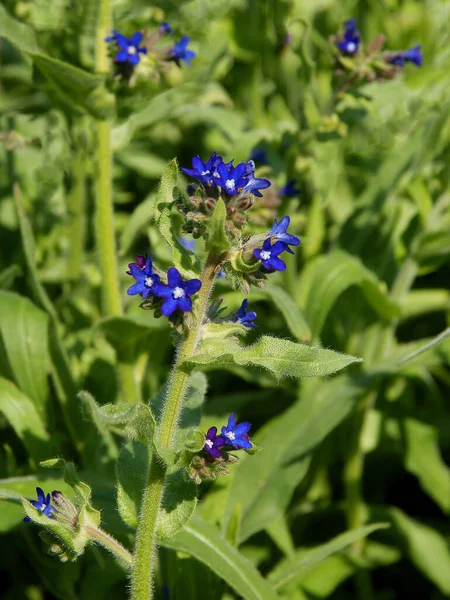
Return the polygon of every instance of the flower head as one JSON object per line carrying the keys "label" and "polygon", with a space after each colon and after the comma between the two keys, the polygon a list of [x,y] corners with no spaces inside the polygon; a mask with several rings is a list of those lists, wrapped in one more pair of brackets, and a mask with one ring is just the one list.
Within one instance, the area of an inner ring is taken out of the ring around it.
{"label": "flower head", "polygon": [[112,36],[106,37],[105,41],[109,43],[115,42],[118,48],[118,51],[114,59],[116,63],[125,63],[127,62],[134,66],[135,66],[140,62],[140,58],[139,54],[146,54],[148,49],[144,47],[140,47],[143,35],[141,32],[136,32],[129,38],[120,34],[117,30],[113,30]]}
{"label": "flower head", "polygon": [[127,291],[128,295],[135,295],[140,294],[144,299],[148,298],[153,291],[154,286],[159,285],[160,278],[157,274],[153,273],[152,266],[152,258],[146,257],[145,262],[142,267],[143,257],[139,255],[137,257],[138,263],[129,263],[129,272],[126,272],[134,277],[136,281]]}
{"label": "flower head", "polygon": [[248,422],[244,422],[236,425],[235,418],[235,413],[232,413],[229,418],[227,426],[222,426],[222,434],[226,439],[227,443],[238,449],[248,449],[252,448],[252,444],[249,439],[248,432],[252,425]]}
{"label": "flower head", "polygon": [[134,263],[129,263],[128,268],[129,266],[129,271],[127,271],[127,274],[131,275],[131,266],[134,265],[141,269],[143,269],[148,258],[148,257],[147,253],[144,257],[144,255],[136,255],[136,262]]}
{"label": "flower head", "polygon": [[[46,516],[50,518],[54,518],[53,513],[56,512],[54,507],[51,504],[51,497],[50,493],[46,496],[41,488],[37,486],[36,490],[37,500],[30,500],[30,502],[34,507],[42,512]],[[25,522],[29,522],[31,521],[30,517],[26,516],[23,520]]]}
{"label": "flower head", "polygon": [[218,165],[222,162],[222,157],[218,156],[215,151],[205,163],[199,156],[192,158],[192,169],[183,168],[181,169],[184,173],[206,185],[209,185],[213,183],[215,178],[219,176],[217,169]]}
{"label": "flower head", "polygon": [[187,46],[191,39],[187,36],[183,36],[169,51],[169,57],[180,67],[180,61],[184,61],[188,66],[192,66],[190,60],[194,58],[197,55],[191,50],[187,49]]}
{"label": "flower head", "polygon": [[234,168],[231,161],[228,165],[222,162],[217,166],[218,176],[216,179],[216,184],[220,186],[228,195],[234,195],[238,193],[240,189],[245,187],[248,183],[246,176],[246,163],[240,163]]}
{"label": "flower head", "polygon": [[172,28],[170,24],[166,22],[164,22],[159,26],[158,31],[162,34],[172,33],[173,32]]}
{"label": "flower head", "polygon": [[248,299],[244,299],[242,303],[240,308],[233,315],[233,322],[237,322],[247,327],[254,328],[258,327],[253,323],[257,316],[256,312],[252,311],[245,312],[248,304]]}
{"label": "flower head", "polygon": [[300,244],[300,240],[297,236],[287,233],[288,228],[290,223],[290,217],[285,215],[278,223],[276,217],[272,227],[269,232],[268,236],[273,237],[282,242],[286,245],[286,249],[288,252],[293,254],[293,251],[289,248],[289,244],[290,245],[296,246]]}
{"label": "flower head", "polygon": [[222,436],[217,436],[217,427],[212,427],[208,429],[205,441],[204,451],[214,458],[219,458],[221,454],[218,448],[222,447],[226,445],[228,440]]}
{"label": "flower head", "polygon": [[287,249],[286,243],[279,241],[275,242],[272,247],[270,237],[268,237],[264,242],[261,249],[258,248],[254,250],[254,256],[262,262],[262,266],[268,271],[284,271],[286,268],[286,264],[277,256]]}
{"label": "flower head", "polygon": [[191,310],[192,306],[192,299],[189,297],[198,292],[202,285],[200,280],[194,279],[184,281],[176,268],[172,267],[168,271],[168,284],[160,283],[154,285],[151,290],[154,295],[165,299],[161,307],[161,312],[166,316],[170,316],[178,309],[187,312]]}
{"label": "flower head", "polygon": [[268,188],[272,184],[269,180],[262,178],[256,178],[252,177],[248,182],[244,188],[243,193],[251,193],[258,197],[263,197],[259,190]]}
{"label": "flower head", "polygon": [[421,51],[421,44],[403,52],[399,52],[387,58],[387,60],[389,63],[399,67],[403,67],[406,62],[410,62],[415,64],[420,67],[422,65],[423,55]]}
{"label": "flower head", "polygon": [[337,46],[342,53],[349,55],[353,55],[357,53],[359,48],[360,39],[360,35],[356,25],[356,18],[352,18],[344,22],[344,26],[345,30],[344,32],[343,39],[337,42]]}
{"label": "flower head", "polygon": [[295,180],[292,179],[287,181],[285,185],[280,188],[278,194],[281,197],[295,197],[299,195],[299,190],[297,189]]}

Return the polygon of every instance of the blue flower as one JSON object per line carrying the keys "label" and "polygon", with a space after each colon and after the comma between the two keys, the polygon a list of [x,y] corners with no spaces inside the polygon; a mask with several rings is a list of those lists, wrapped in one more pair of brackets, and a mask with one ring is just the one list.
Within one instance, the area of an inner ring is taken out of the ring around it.
{"label": "blue flower", "polygon": [[423,55],[421,51],[421,45],[418,45],[404,52],[400,52],[392,56],[387,58],[387,61],[392,64],[399,67],[403,67],[406,62],[410,62],[416,64],[418,67],[422,66]]}
{"label": "blue flower", "polygon": [[218,165],[223,162],[221,157],[214,152],[205,163],[199,156],[192,158],[192,169],[183,168],[181,169],[184,173],[206,185],[209,185],[213,183],[215,178],[219,176],[217,169]]}
{"label": "blue flower", "polygon": [[299,195],[299,191],[296,186],[296,181],[292,179],[289,179],[286,184],[279,189],[278,195],[281,197],[295,197]]}
{"label": "blue flower", "polygon": [[248,299],[244,299],[242,303],[240,308],[232,315],[233,319],[233,322],[237,322],[247,327],[254,328],[258,327],[253,323],[257,316],[256,312],[252,311],[246,312],[246,310],[248,303]]}
{"label": "blue flower", "polygon": [[287,230],[290,224],[290,216],[285,216],[277,224],[277,219],[275,218],[272,228],[269,232],[268,237],[275,237],[279,241],[283,242],[286,246],[286,250],[293,255],[293,251],[289,247],[289,245],[296,246],[300,244],[300,240],[297,236],[287,233]]}
{"label": "blue flower", "polygon": [[262,178],[251,178],[248,182],[244,188],[243,193],[251,193],[258,197],[263,197],[259,190],[268,188],[272,184],[269,180]]}
{"label": "blue flower", "polygon": [[286,244],[278,240],[272,247],[271,242],[269,237],[264,242],[262,248],[254,249],[254,256],[259,260],[261,260],[263,267],[268,271],[284,271],[286,267],[285,263],[277,256],[287,249]]}
{"label": "blue flower", "polygon": [[217,427],[212,427],[207,431],[205,442],[204,451],[214,458],[219,458],[221,454],[219,448],[225,446],[227,443],[227,438],[221,436],[217,436]]}
{"label": "blue flower", "polygon": [[174,45],[169,51],[169,57],[180,67],[180,61],[184,61],[188,66],[192,66],[190,60],[194,58],[197,55],[192,51],[186,48],[190,40],[189,36],[183,36],[181,40]]}
{"label": "blue flower", "polygon": [[190,311],[192,307],[192,299],[189,297],[198,292],[202,285],[200,280],[194,279],[184,281],[176,268],[172,267],[168,271],[168,285],[161,283],[156,284],[152,289],[154,295],[165,299],[161,307],[161,311],[165,316],[169,316],[173,314],[175,310],[180,309],[184,312]]}
{"label": "blue flower", "polygon": [[115,42],[119,48],[114,60],[118,63],[123,63],[127,62],[134,66],[140,62],[140,58],[139,54],[146,54],[148,50],[144,47],[139,47],[142,40],[143,34],[140,32],[136,32],[129,38],[125,37],[116,30],[113,30],[113,35],[105,38],[105,42]]}
{"label": "blue flower", "polygon": [[250,154],[250,159],[262,165],[267,165],[268,161],[267,154],[265,150],[260,148],[255,148]]}
{"label": "blue flower", "polygon": [[[50,493],[46,496],[41,488],[37,486],[36,490],[37,496],[37,500],[30,500],[30,502],[34,507],[42,512],[46,516],[50,518],[54,518],[52,513],[56,512],[55,508],[51,504],[51,497]],[[30,517],[26,516],[23,520],[25,522],[29,522],[31,521]]]}
{"label": "blue flower", "polygon": [[158,31],[162,34],[172,33],[173,32],[172,28],[170,24],[166,22],[164,22],[159,26]]}
{"label": "blue flower", "polygon": [[252,444],[249,439],[248,432],[252,425],[248,422],[244,422],[240,424],[236,425],[235,420],[235,415],[233,412],[229,417],[227,426],[222,426],[222,435],[226,438],[227,442],[237,449],[248,449],[252,448]]}
{"label": "blue flower", "polygon": [[138,255],[139,263],[129,263],[129,270],[128,274],[132,275],[136,281],[127,291],[128,295],[134,295],[141,294],[144,299],[148,298],[153,291],[154,286],[158,284],[160,280],[160,277],[152,272],[152,258],[147,257],[143,266],[139,266],[142,264],[142,257]]}
{"label": "blue flower", "polygon": [[184,236],[182,236],[178,238],[179,243],[187,250],[192,252],[195,248],[196,243],[195,240]]}
{"label": "blue flower", "polygon": [[358,52],[360,40],[360,35],[358,30],[356,26],[356,19],[352,18],[344,22],[345,29],[343,39],[337,42],[337,46],[342,53],[350,55],[354,55]]}
{"label": "blue flower", "polygon": [[228,195],[234,195],[238,193],[240,189],[246,186],[248,182],[245,176],[246,170],[246,163],[240,163],[234,168],[232,162],[227,165],[222,162],[217,166],[218,176],[216,179],[216,184],[220,186]]}

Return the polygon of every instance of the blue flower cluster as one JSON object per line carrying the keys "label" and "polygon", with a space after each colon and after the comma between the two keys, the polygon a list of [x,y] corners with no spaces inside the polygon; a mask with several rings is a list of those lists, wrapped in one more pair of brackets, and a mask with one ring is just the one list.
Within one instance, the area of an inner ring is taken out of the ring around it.
{"label": "blue flower cluster", "polygon": [[[254,250],[254,255],[256,259],[261,261],[263,267],[267,272],[282,271],[286,270],[286,264],[278,256],[285,251],[294,254],[290,246],[296,246],[300,244],[300,239],[296,236],[286,232],[290,224],[290,216],[285,216],[278,223],[276,218],[274,223],[265,240],[262,247]],[[272,238],[276,241],[272,245]]]}
{"label": "blue flower cluster", "polygon": [[161,310],[162,314],[166,316],[170,316],[178,309],[184,312],[189,312],[192,308],[192,303],[191,296],[198,292],[201,287],[201,281],[197,279],[193,279],[185,281],[177,269],[173,267],[169,268],[167,275],[168,283],[161,283],[159,275],[153,272],[152,260],[149,256],[144,257],[138,254],[136,263],[130,263],[127,273],[133,277],[137,281],[127,291],[128,295],[135,295],[140,294],[145,300],[151,295],[163,299]]}
{"label": "blue flower cluster", "polygon": [[360,35],[356,25],[356,18],[352,18],[344,22],[344,33],[342,38],[338,40],[336,44],[339,49],[343,54],[352,55],[356,54],[358,52],[360,43]]}
{"label": "blue flower cluster", "polygon": [[252,425],[247,422],[236,424],[235,413],[231,413],[227,425],[221,428],[222,435],[217,436],[217,427],[210,427],[205,438],[204,452],[213,458],[220,458],[222,449],[226,451],[234,449],[252,449],[252,443],[250,442],[248,433]]}
{"label": "blue flower cluster", "polygon": [[214,152],[207,161],[203,161],[199,156],[192,158],[192,169],[182,168],[184,173],[200,182],[203,185],[210,188],[214,186],[219,188],[228,196],[251,194],[262,198],[261,190],[267,188],[271,185],[269,180],[261,178],[255,178],[254,174],[255,170],[255,164],[252,159],[245,163],[240,163],[236,166],[233,165],[233,160],[227,163],[223,163],[223,158]]}

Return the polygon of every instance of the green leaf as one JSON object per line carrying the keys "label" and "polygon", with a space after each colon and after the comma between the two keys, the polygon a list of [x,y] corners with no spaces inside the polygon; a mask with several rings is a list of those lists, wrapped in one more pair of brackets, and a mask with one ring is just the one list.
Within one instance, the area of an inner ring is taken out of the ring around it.
{"label": "green leaf", "polygon": [[221,536],[218,530],[212,525],[195,516],[172,540],[162,540],[161,545],[179,551],[188,553],[207,566],[227,583],[232,589],[246,600],[275,600],[277,596],[270,586],[256,569],[251,561],[247,559]]}
{"label": "green leaf", "polygon": [[101,439],[101,442],[105,445],[108,455],[112,459],[116,459],[118,456],[118,451],[116,443],[111,433],[105,423],[105,419],[100,407],[97,403],[92,395],[85,391],[80,391],[78,396],[82,403],[85,412],[96,427]]}
{"label": "green leaf", "polygon": [[19,265],[13,264],[0,272],[0,290],[6,290],[10,288],[13,284],[16,278],[22,275],[22,270]]}
{"label": "green leaf", "polygon": [[225,225],[227,217],[227,213],[225,204],[222,198],[219,198],[216,205],[212,216],[209,222],[207,232],[208,238],[206,244],[206,249],[209,251],[213,250],[219,254],[231,248],[230,240],[229,240]]}
{"label": "green leaf", "polygon": [[119,513],[123,521],[131,528],[136,529],[138,524],[138,517],[140,510],[142,491],[145,487],[147,479],[149,460],[148,448],[136,440],[130,440],[121,449],[116,466],[117,484],[117,502]]}
{"label": "green leaf", "polygon": [[281,288],[269,283],[261,293],[268,295],[283,315],[290,330],[297,340],[304,342],[311,340],[311,331],[303,313],[289,295]]}
{"label": "green leaf", "polygon": [[191,518],[195,510],[197,502],[197,485],[191,481],[187,481],[184,476],[184,469],[179,469],[166,476],[163,498],[158,516],[157,529],[157,535],[160,540],[165,540],[173,538]]}
{"label": "green leaf", "polygon": [[0,376],[0,410],[5,416],[17,435],[22,441],[28,452],[31,461],[38,461],[47,457],[52,451],[51,439],[45,427],[44,423],[33,402],[17,388],[15,384]]}
{"label": "green leaf", "polygon": [[131,364],[135,363],[137,358],[148,346],[150,337],[155,330],[153,328],[137,321],[131,317],[122,316],[104,318],[98,325],[98,328],[104,335],[107,340],[115,350],[118,361]]}
{"label": "green leaf", "polygon": [[[108,404],[101,407],[97,405],[96,412],[98,418],[102,426],[107,428],[114,433],[135,439],[148,446],[152,445],[154,441],[154,434],[156,426],[156,421],[149,406],[141,403],[136,404],[128,403],[122,403],[118,404]],[[96,403],[92,398],[91,403]]]}
{"label": "green leaf", "polygon": [[48,316],[27,299],[14,293],[0,291],[0,344],[3,343],[6,352],[6,356],[16,382],[24,393],[32,400],[41,418],[45,418],[46,409],[49,391],[48,386],[48,377],[50,362],[48,347]]}
{"label": "green leaf", "polygon": [[267,369],[277,378],[288,377],[302,378],[324,376],[338,371],[355,362],[361,362],[360,358],[342,354],[329,350],[300,344],[290,341],[263,335],[253,346],[243,347],[236,342],[229,342],[225,347],[220,340],[206,340],[199,345],[197,353],[183,363],[187,367],[215,366],[224,368],[236,365],[261,367]]}
{"label": "green leaf", "polygon": [[332,540],[305,553],[295,560],[284,560],[270,573],[268,578],[276,590],[288,584],[293,580],[300,578],[313,567],[324,561],[331,556],[341,551],[354,542],[358,540],[366,537],[372,532],[389,527],[388,523],[376,523],[340,534]]}
{"label": "green leaf", "polygon": [[385,284],[377,279],[375,275],[356,258],[342,251],[335,251],[328,255],[321,256],[310,262],[300,278],[299,285],[300,302],[305,314],[306,321],[311,328],[314,340],[318,339],[328,314],[338,298],[345,290],[354,285],[359,285],[368,302],[379,315],[388,319],[399,316],[401,312],[397,304],[389,298]]}

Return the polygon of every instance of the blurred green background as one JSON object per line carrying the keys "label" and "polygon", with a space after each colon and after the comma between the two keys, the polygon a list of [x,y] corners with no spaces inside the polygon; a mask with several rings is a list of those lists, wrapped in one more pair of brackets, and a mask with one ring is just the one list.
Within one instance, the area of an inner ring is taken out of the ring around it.
{"label": "blurred green background", "polygon": [[[36,486],[66,491],[58,473],[39,468],[39,461],[58,455],[72,460],[91,487],[105,528],[131,548],[133,532],[121,522],[115,505],[115,465],[121,438],[107,437],[92,424],[92,414],[76,399],[76,391],[86,388],[100,404],[120,400],[118,368],[129,368],[141,399],[153,399],[165,381],[174,356],[168,323],[140,310],[136,299],[127,297],[127,264],[147,250],[164,267],[170,266],[169,253],[151,222],[153,200],[163,168],[174,157],[186,168],[197,153],[205,160],[215,150],[227,160],[246,161],[253,150],[265,150],[267,165],[257,161],[259,175],[272,179],[275,190],[293,178],[300,193],[294,198],[275,199],[275,214],[292,216],[292,231],[303,239],[296,255],[287,258],[288,270],[273,276],[266,290],[252,290],[248,300],[259,316],[251,341],[264,331],[363,357],[365,362],[329,379],[279,382],[260,370],[240,369],[210,371],[202,429],[224,422],[231,411],[252,422],[255,440],[265,451],[238,462],[230,476],[202,485],[198,514],[228,532],[238,518],[233,544],[267,577],[280,597],[296,600],[395,599],[417,597],[433,600],[450,597],[450,488],[449,337],[444,337],[414,359],[400,362],[444,332],[449,325],[450,193],[450,2],[437,0],[271,0],[113,1],[113,24],[125,35],[169,21],[177,38],[187,34],[197,55],[191,68],[175,68],[155,80],[147,63],[140,64],[134,87],[94,76],[99,2],[83,0],[0,1],[0,499],[0,563],[2,599],[126,598],[126,573],[104,552],[93,547],[74,565],[49,556],[37,527],[22,523],[21,495],[32,497]],[[394,80],[364,85],[357,94],[338,94],[329,39],[353,15],[366,44],[383,32],[388,50],[402,50],[421,43],[425,59],[421,69],[409,64]],[[95,122],[100,117],[112,122],[113,188],[117,250],[124,315],[108,317],[102,304],[102,278],[95,244],[94,185],[97,176]],[[159,598],[169,584],[172,599],[238,598],[229,586],[189,555],[165,549],[161,550]],[[312,550],[342,533],[371,522],[386,522],[389,528],[310,560]],[[266,231],[273,216],[269,194],[255,209],[248,231]],[[231,310],[239,306],[244,296],[220,279],[215,292]]]}

